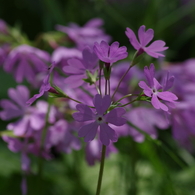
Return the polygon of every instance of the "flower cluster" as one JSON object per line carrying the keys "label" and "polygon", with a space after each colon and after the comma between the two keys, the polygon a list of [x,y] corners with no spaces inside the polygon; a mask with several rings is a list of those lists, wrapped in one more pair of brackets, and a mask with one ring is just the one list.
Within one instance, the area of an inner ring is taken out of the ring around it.
{"label": "flower cluster", "polygon": [[[190,135],[194,133],[191,132],[185,136],[185,143],[181,141],[182,131],[182,120],[190,118],[194,115],[194,111],[188,102],[193,102],[193,91],[189,93],[190,88],[181,88],[181,80],[177,80],[177,74],[182,74],[181,72],[171,67],[169,72],[165,73],[159,70],[155,77],[155,65],[145,66],[144,71],[139,68],[139,60],[138,56],[144,52],[154,58],[164,57],[164,51],[169,48],[165,46],[165,42],[161,40],[155,41],[148,46],[154,36],[154,31],[151,29],[145,30],[145,26],[141,26],[138,31],[138,40],[134,32],[129,28],[125,32],[136,52],[132,60],[138,66],[131,66],[130,62],[124,61],[128,55],[127,48],[116,41],[110,44],[110,38],[101,28],[103,21],[97,18],[90,21],[82,27],[72,23],[67,27],[59,25],[55,28],[65,33],[74,44],[75,48],[69,48],[62,45],[55,49],[51,55],[47,52],[29,45],[25,44],[13,48],[13,45],[2,45],[0,49],[0,62],[5,71],[13,75],[17,83],[21,83],[25,80],[32,85],[32,89],[38,92],[35,96],[30,96],[30,91],[25,85],[18,85],[15,89],[11,87],[8,91],[9,100],[5,99],[0,100],[0,119],[8,121],[7,129],[2,136],[3,140],[8,143],[8,148],[14,152],[21,152],[22,166],[22,170],[26,172],[30,172],[30,161],[29,154],[33,154],[37,156],[49,159],[55,158],[56,153],[69,153],[73,150],[80,150],[82,137],[86,143],[86,159],[89,165],[93,165],[96,160],[100,160],[101,148],[102,144],[107,147],[106,156],[113,152],[117,152],[114,143],[123,136],[130,136],[137,142],[143,142],[145,135],[136,129],[139,129],[150,136],[155,139],[159,136],[155,127],[162,129],[166,129],[171,124],[173,127],[173,134],[175,138],[185,145],[189,139]],[[0,33],[6,34],[8,30],[5,23],[0,22]],[[188,75],[192,74],[191,65],[185,65],[185,71],[188,71]],[[176,104],[179,96],[184,104]],[[194,124],[192,122],[187,124],[191,130]],[[175,85],[173,93],[169,91],[173,86],[175,80]],[[48,102],[46,102],[44,98],[49,93]],[[178,128],[181,133],[179,133],[174,129]],[[43,99],[33,104],[39,98]],[[187,90],[190,95],[185,95]],[[168,113],[166,118],[163,113]],[[143,81],[146,77],[147,83]],[[190,78],[194,79],[194,74]]]}

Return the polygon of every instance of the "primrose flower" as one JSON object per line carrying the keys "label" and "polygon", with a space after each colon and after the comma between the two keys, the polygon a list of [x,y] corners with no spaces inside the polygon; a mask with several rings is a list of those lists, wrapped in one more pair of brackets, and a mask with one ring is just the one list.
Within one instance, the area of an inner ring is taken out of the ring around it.
{"label": "primrose flower", "polygon": [[83,26],[79,26],[75,23],[70,23],[69,26],[65,26],[59,25],[56,26],[57,30],[61,31],[67,34],[70,39],[75,42],[77,46],[79,49],[83,49],[87,45],[91,47],[94,43],[95,41],[100,42],[102,41],[100,40],[110,41],[110,36],[106,35],[101,27],[103,24],[103,20],[99,18],[94,18],[90,20]]}
{"label": "primrose flower", "polygon": [[48,91],[54,91],[52,92],[56,91],[51,87],[49,82],[50,76],[56,64],[55,63],[54,61],[52,64],[48,69],[48,73],[44,79],[40,89],[39,92],[39,94],[36,94],[25,103],[30,106],[35,100],[42,96],[43,96],[44,93]]}
{"label": "primrose flower", "polygon": [[27,45],[20,45],[12,50],[9,54],[4,63],[4,69],[5,71],[13,74],[18,83],[22,82],[25,77],[27,81],[33,84],[34,84],[35,78],[37,74],[43,71],[47,68],[47,64],[50,60],[50,55],[46,52],[31,46]]}
{"label": "primrose flower", "polygon": [[147,80],[148,82],[148,86],[144,81],[140,81],[139,84],[139,85],[143,90],[144,88],[144,94],[149,97],[151,97],[151,102],[153,106],[157,109],[161,109],[165,111],[168,111],[168,107],[159,100],[163,100],[170,106],[175,103],[173,102],[178,99],[176,95],[171,92],[167,91],[161,91],[164,89],[168,89],[173,83],[173,77],[169,78],[166,78],[166,80],[163,87],[160,83],[154,78],[155,68],[153,64],[151,64],[149,68],[149,70],[147,66],[144,68],[144,72]]}
{"label": "primrose flower", "polygon": [[82,60],[76,59],[77,58],[69,59],[67,62],[69,66],[65,66],[63,69],[63,71],[70,75],[65,79],[65,83],[67,84],[70,84],[72,88],[74,88],[80,86],[84,83],[84,80],[82,79],[87,79],[86,71],[90,71],[93,75],[96,66],[97,64],[98,59],[95,53],[88,47],[87,47],[83,50],[82,55],[83,56]]}
{"label": "primrose flower", "polygon": [[149,42],[153,39],[154,35],[154,33],[153,29],[147,29],[149,30],[145,31],[145,26],[143,25],[139,28],[138,33],[139,42],[137,39],[135,34],[130,28],[126,28],[126,32],[125,32],[127,37],[128,37],[130,42],[134,48],[138,51],[138,54],[145,52],[149,55],[155,58],[162,57],[164,57],[164,55],[158,52],[161,52],[169,48],[167,47],[163,47],[165,46],[165,42],[161,40],[159,40],[155,41],[148,46],[147,46]]}
{"label": "primrose flower", "polygon": [[82,122],[89,121],[93,121],[90,123],[85,125],[80,128],[78,133],[79,137],[85,137],[84,142],[88,142],[94,139],[96,135],[99,126],[100,128],[100,140],[104,145],[108,146],[110,143],[110,141],[115,142],[117,141],[118,137],[116,133],[107,123],[110,123],[116,126],[121,126],[125,124],[126,123],[126,119],[125,119],[121,116],[125,114],[125,110],[122,108],[116,108],[112,110],[108,113],[106,114],[107,109],[108,109],[111,104],[111,99],[109,95],[105,95],[102,99],[101,95],[98,94],[94,96],[93,103],[96,110],[95,114],[87,105],[82,104],[78,104],[76,107],[79,112],[77,112],[73,114],[73,118],[77,121]]}
{"label": "primrose flower", "polygon": [[94,44],[94,48],[93,46],[94,51],[100,60],[106,63],[110,63],[111,64],[118,61],[123,59],[127,57],[128,55],[127,51],[126,53],[127,48],[125,46],[119,47],[119,42],[114,42],[109,46],[107,42],[103,41],[102,40],[100,44],[96,42]]}

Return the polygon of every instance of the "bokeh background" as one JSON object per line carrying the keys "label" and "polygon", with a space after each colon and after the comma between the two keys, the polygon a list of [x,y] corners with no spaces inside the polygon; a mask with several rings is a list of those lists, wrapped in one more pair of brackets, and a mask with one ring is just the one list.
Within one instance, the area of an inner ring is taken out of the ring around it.
{"label": "bokeh background", "polygon": [[[90,19],[98,17],[103,19],[105,32],[111,36],[113,41],[119,41],[121,45],[126,45],[131,54],[133,49],[124,33],[127,26],[136,32],[139,27],[144,24],[148,28],[154,29],[155,35],[155,39],[161,39],[165,41],[169,49],[166,53],[166,57],[163,61],[172,62],[181,62],[195,57],[195,0],[105,0],[0,0],[0,18],[6,21],[8,25],[17,27],[23,33],[32,41],[37,41],[37,45],[42,49],[48,49],[40,40],[44,33],[55,32],[55,26],[59,24],[67,26],[69,22],[74,22],[82,26]],[[102,188],[102,195],[173,195],[195,195],[195,153],[189,152],[177,144],[172,138],[171,133],[171,129],[164,131],[159,131],[159,137],[160,143],[146,139],[144,143],[136,143],[129,137],[121,138],[116,145],[119,151],[117,154],[113,154],[106,161],[105,170]],[[50,161],[44,161],[43,178],[38,178],[35,173],[37,169],[36,165],[37,159],[32,156],[32,170],[33,174],[28,177],[28,195],[73,195],[77,194],[86,195],[91,195],[95,193],[99,163],[90,168],[85,161],[84,151],[75,151],[70,154],[61,155]],[[13,195],[21,195],[20,187],[22,178],[20,166],[20,155],[12,152],[7,149],[6,143],[0,140],[0,194]],[[7,88],[16,86],[15,80],[1,69],[0,76],[0,98],[7,98]],[[0,121],[0,129],[5,131],[6,125],[5,121]]]}

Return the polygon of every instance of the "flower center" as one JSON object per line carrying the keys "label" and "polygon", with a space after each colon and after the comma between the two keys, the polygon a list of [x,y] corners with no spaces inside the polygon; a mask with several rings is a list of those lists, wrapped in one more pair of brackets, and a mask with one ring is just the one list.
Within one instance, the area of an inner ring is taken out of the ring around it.
{"label": "flower center", "polygon": [[97,117],[99,118],[96,120],[101,121],[103,120],[102,117]]}
{"label": "flower center", "polygon": [[104,117],[100,115],[97,115],[96,117],[96,121],[99,125],[100,124],[104,123]]}

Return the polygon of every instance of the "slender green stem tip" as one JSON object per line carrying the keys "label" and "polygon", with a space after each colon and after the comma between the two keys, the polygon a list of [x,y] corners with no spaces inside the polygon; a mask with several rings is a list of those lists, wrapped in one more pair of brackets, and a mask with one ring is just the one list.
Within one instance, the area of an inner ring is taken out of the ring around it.
{"label": "slender green stem tip", "polygon": [[100,195],[101,187],[102,180],[104,167],[104,163],[106,151],[106,146],[104,145],[103,144],[102,149],[101,162],[100,167],[98,181],[97,186],[96,195]]}

